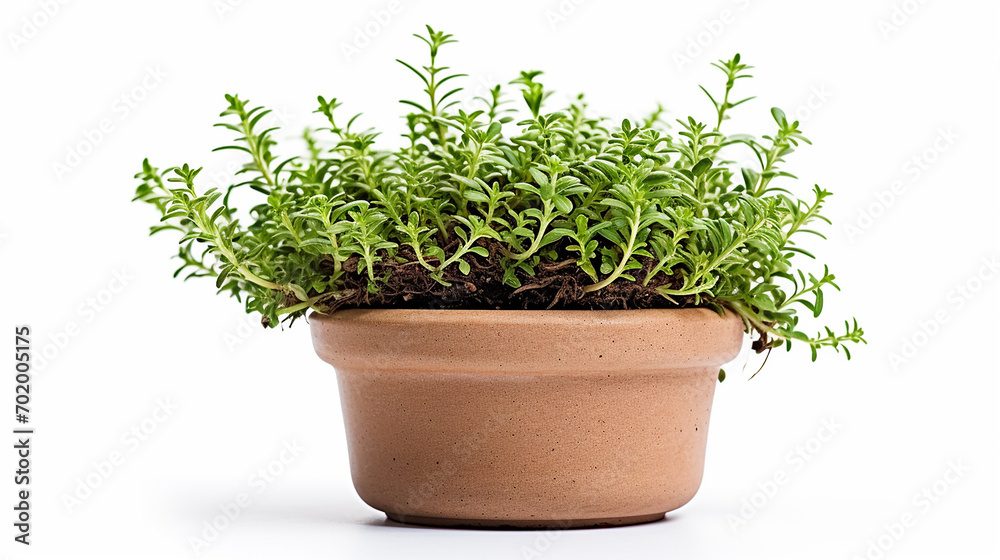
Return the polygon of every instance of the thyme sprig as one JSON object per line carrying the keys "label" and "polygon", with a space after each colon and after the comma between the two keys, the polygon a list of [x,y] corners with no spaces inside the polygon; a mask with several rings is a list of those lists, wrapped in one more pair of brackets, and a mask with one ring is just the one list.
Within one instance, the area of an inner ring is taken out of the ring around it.
{"label": "thyme sprig", "polygon": [[[757,338],[753,348],[760,351],[797,342],[810,347],[814,360],[823,346],[850,354],[848,343],[865,342],[856,320],[847,321],[841,334],[826,327],[813,337],[799,328],[799,312],[820,317],[827,288],[840,289],[826,266],[821,272],[800,270],[792,262],[815,257],[804,245],[805,235],[823,236],[814,226],[829,221],[820,213],[831,192],[815,185],[808,201],[794,195],[793,176],[782,168],[788,155],[808,141],[780,109],[771,109],[776,130],[759,138],[723,131],[732,110],[754,98],[734,96],[740,82],[752,76],[739,55],[715,64],[725,76],[724,90],[715,96],[702,86],[714,109],[708,124],[689,116],[668,127],[662,106],[640,124],[625,120],[615,127],[589,113],[582,96],[565,108],[549,111],[541,71],[524,72],[510,83],[519,89],[526,113],[519,119],[500,85],[460,107],[462,75],[441,64],[441,49],[455,39],[428,26],[426,35],[416,35],[430,49],[427,66],[400,61],[420,81],[426,99],[401,101],[407,108],[403,147],[392,151],[378,147],[376,132],[359,128],[359,114],[342,120],[338,99],[317,98],[323,126],[305,131],[306,157],[278,158],[275,128],[260,129],[268,110],[230,94],[219,125],[236,135],[235,141],[218,149],[242,151],[248,159],[232,186],[200,192],[195,185],[199,170],[188,165],[161,170],[144,161],[135,198],[152,204],[162,216],[152,232],[179,231],[179,276],[215,278],[217,288],[243,300],[248,312],[259,312],[269,326],[314,310],[326,313],[343,305],[359,305],[394,281],[393,272],[414,265],[440,286],[470,281],[472,269],[499,263],[496,272],[512,293],[544,268],[574,266],[587,280],[574,297],[590,297],[616,284],[631,283],[657,293],[664,305],[698,305],[737,313]],[[260,194],[260,201],[242,221],[231,203],[232,192],[246,187]],[[755,154],[757,167],[738,167],[727,155],[741,146]]]}

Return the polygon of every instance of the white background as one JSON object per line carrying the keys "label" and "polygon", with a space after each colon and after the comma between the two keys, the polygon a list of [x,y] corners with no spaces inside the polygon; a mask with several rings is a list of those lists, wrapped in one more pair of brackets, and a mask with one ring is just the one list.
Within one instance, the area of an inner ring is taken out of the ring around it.
{"label": "white background", "polygon": [[[52,356],[34,376],[33,545],[13,544],[12,441],[3,444],[2,549],[8,558],[194,558],[189,539],[243,491],[253,502],[200,556],[207,558],[767,558],[998,558],[999,492],[998,272],[983,263],[998,260],[998,12],[996,2],[911,0],[654,2],[557,0],[496,2],[403,0],[387,19],[388,2],[106,1],[54,3],[17,0],[0,6],[2,100],[0,238],[3,343],[13,347],[13,325],[31,324],[37,352]],[[231,91],[275,109],[286,123],[282,155],[299,148],[293,137],[310,122],[317,94],[337,97],[392,141],[401,127],[399,98],[420,96],[416,81],[394,59],[424,60],[424,47],[410,36],[427,23],[456,34],[462,43],[443,52],[444,60],[472,76],[466,83],[473,92],[513,78],[520,69],[544,69],[546,85],[568,95],[585,90],[595,111],[617,118],[643,115],[660,100],[677,117],[710,118],[711,109],[696,85],[722,86],[710,62],[740,51],[757,76],[741,91],[760,96],[737,113],[730,130],[767,134],[773,104],[800,118],[814,145],[793,155],[788,166],[802,181],[786,183],[805,195],[814,182],[836,192],[826,212],[835,222],[817,253],[834,270],[845,292],[827,297],[829,322],[857,315],[870,340],[850,362],[830,352],[811,365],[807,351],[775,352],[761,375],[747,382],[759,358],[720,385],[715,403],[704,483],[696,499],[663,522],[639,527],[547,533],[444,530],[396,526],[358,500],[351,485],[334,372],[313,355],[306,325],[264,332],[231,300],[214,296],[210,283],[172,281],[174,239],[145,237],[154,211],[129,202],[143,156],[162,167],[188,162],[224,174],[234,152],[210,153],[228,134],[211,127]],[[249,478],[293,442],[304,449],[262,493]],[[77,508],[64,505],[87,477],[101,483]],[[154,431],[135,447],[122,435],[143,423]],[[124,461],[106,478],[94,469],[117,451]],[[162,422],[150,420],[159,399],[177,407]],[[912,527],[889,534],[904,513],[915,516]],[[839,426],[832,438],[816,439],[825,421]],[[13,399],[11,374],[2,393],[5,412]],[[915,497],[927,488],[935,497],[930,507]],[[775,476],[786,483],[764,495]]]}

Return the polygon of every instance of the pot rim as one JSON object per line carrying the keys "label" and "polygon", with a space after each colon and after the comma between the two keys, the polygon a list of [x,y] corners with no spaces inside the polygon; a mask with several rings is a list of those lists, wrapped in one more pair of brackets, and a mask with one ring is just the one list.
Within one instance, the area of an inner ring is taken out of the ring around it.
{"label": "pot rim", "polygon": [[467,319],[488,314],[490,319],[530,316],[536,320],[543,317],[547,319],[557,319],[563,316],[576,319],[589,316],[605,319],[620,316],[648,319],[649,315],[656,314],[685,316],[702,321],[707,320],[706,311],[720,320],[728,320],[736,314],[727,308],[724,317],[707,307],[664,308],[611,309],[605,310],[561,309],[533,309],[523,310],[511,309],[437,308],[415,308],[395,307],[391,308],[347,308],[328,313],[313,311],[308,314],[308,320],[329,320],[350,315],[353,320],[376,319],[380,321],[401,322],[415,321],[414,314],[423,315],[419,319],[440,322],[454,321],[457,316],[465,315]]}
{"label": "pot rim", "polygon": [[457,309],[362,309],[352,308],[325,315],[314,312],[309,317],[316,354],[339,370],[477,373],[581,373],[624,369],[632,371],[657,371],[718,367],[737,357],[743,342],[744,326],[742,318],[728,310],[724,317],[707,308],[610,310],[479,310]]}

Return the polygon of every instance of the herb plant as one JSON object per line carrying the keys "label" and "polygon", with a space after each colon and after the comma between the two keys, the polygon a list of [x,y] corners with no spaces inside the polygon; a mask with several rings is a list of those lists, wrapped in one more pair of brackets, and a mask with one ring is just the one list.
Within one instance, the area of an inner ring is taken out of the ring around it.
{"label": "herb plant", "polygon": [[[217,288],[238,298],[269,327],[314,310],[326,314],[345,307],[563,308],[598,309],[702,306],[741,315],[758,352],[795,341],[810,346],[814,358],[822,346],[850,353],[845,343],[864,341],[856,321],[846,323],[840,335],[828,327],[813,337],[798,328],[800,309],[820,317],[826,288],[839,289],[827,267],[814,274],[796,269],[791,261],[814,257],[800,243],[817,222],[829,222],[820,212],[831,192],[815,186],[807,200],[798,199],[784,184],[795,177],[782,169],[786,157],[807,139],[779,108],[771,109],[777,130],[760,138],[722,132],[731,110],[753,98],[734,98],[737,81],[751,77],[739,55],[714,64],[725,76],[724,90],[714,95],[702,87],[714,109],[708,124],[690,117],[666,124],[661,108],[641,123],[624,120],[618,127],[590,114],[582,96],[563,109],[551,111],[543,107],[549,95],[536,71],[524,72],[510,83],[520,91],[526,111],[516,111],[500,85],[468,106],[459,106],[462,77],[440,63],[440,48],[454,42],[452,36],[430,28],[417,38],[429,47],[429,62],[422,67],[399,61],[423,85],[423,99],[402,101],[407,110],[402,147],[391,150],[377,147],[378,133],[361,127],[358,114],[343,121],[338,99],[317,98],[323,128],[304,131],[305,157],[277,156],[276,129],[261,126],[267,110],[233,94],[218,125],[235,135],[233,142],[218,149],[244,152],[246,159],[235,185],[200,192],[195,185],[200,169],[186,165],[161,170],[144,161],[135,198],[155,206],[163,217],[152,233],[173,229],[181,233],[178,275],[215,278]],[[242,216],[233,206],[230,195],[243,188],[259,192],[259,202]],[[741,148],[756,156],[755,168],[736,166],[730,153]]]}

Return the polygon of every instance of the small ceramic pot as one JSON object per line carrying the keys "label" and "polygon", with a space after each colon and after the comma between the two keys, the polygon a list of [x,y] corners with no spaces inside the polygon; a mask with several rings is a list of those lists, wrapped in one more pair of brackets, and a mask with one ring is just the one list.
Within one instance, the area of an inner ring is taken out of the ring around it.
{"label": "small ceramic pot", "polygon": [[348,310],[311,317],[313,342],[318,355],[336,369],[345,422],[354,485],[362,500],[399,522],[444,526],[515,527],[573,527],[632,524],[655,521],[692,499],[702,479],[711,404],[720,367],[738,354],[743,337],[743,324],[736,315],[721,316],[707,309],[600,311],[388,310]]}

